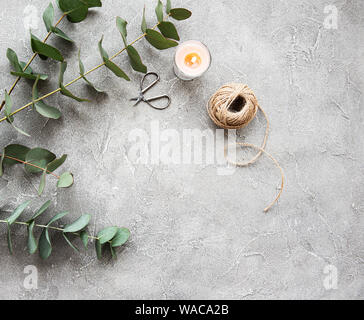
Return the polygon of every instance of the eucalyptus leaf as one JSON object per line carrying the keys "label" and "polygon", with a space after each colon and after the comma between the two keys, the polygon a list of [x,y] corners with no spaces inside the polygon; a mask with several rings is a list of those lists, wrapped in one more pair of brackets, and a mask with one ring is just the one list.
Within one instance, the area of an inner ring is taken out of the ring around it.
{"label": "eucalyptus leaf", "polygon": [[[22,145],[16,144],[12,144],[5,147],[4,151],[5,155],[14,158],[18,159],[22,161],[25,161],[26,155],[30,150],[31,149],[27,147]],[[7,158],[5,158],[3,162],[4,165],[13,166],[11,165],[19,164],[19,162],[15,160]]]}
{"label": "eucalyptus leaf", "polygon": [[51,27],[51,31],[57,36],[65,40],[73,43],[74,41],[66,34],[60,29],[57,27]]}
{"label": "eucalyptus leaf", "polygon": [[48,105],[42,100],[35,102],[39,97],[38,91],[37,88],[37,84],[39,79],[38,76],[33,86],[32,93],[33,104],[36,111],[43,116],[48,118],[55,119],[59,119],[61,116],[61,112],[56,108]]}
{"label": "eucalyptus leaf", "polygon": [[46,80],[48,79],[48,75],[44,74],[35,74],[27,72],[19,72],[11,71],[10,73],[15,76],[25,78],[31,80],[36,80],[38,77],[41,80]]}
{"label": "eucalyptus leaf", "polygon": [[163,20],[163,5],[161,1],[159,0],[158,1],[157,6],[155,10],[158,21],[158,22],[162,22]]}
{"label": "eucalyptus leaf", "polygon": [[72,243],[64,233],[62,233],[63,236],[66,241],[71,248],[77,252],[79,252],[79,249],[77,247],[72,244]]}
{"label": "eucalyptus leaf", "polygon": [[57,187],[60,188],[67,188],[73,185],[74,181],[73,175],[71,173],[67,172],[64,172],[60,177],[57,183]]}
{"label": "eucalyptus leaf", "polygon": [[99,240],[96,240],[95,243],[95,248],[97,256],[97,257],[100,261],[102,258],[102,246]]}
{"label": "eucalyptus leaf", "polygon": [[107,53],[102,46],[103,37],[102,37],[98,44],[100,53],[102,57],[106,67],[114,73],[115,75],[128,81],[130,81],[130,79],[123,70],[122,70],[115,64],[111,61],[110,62],[109,57]]}
{"label": "eucalyptus leaf", "polygon": [[48,228],[44,228],[39,239],[39,244],[38,242],[39,249],[39,253],[41,258],[45,260],[46,259],[49,257],[52,251],[52,247],[49,235],[49,231]]}
{"label": "eucalyptus leaf", "polygon": [[30,137],[30,135],[14,125],[13,120],[14,122],[13,116],[11,115],[13,103],[12,104],[12,100],[9,94],[5,90],[5,101],[4,112],[6,119],[7,122],[11,124],[13,128],[23,135]]}
{"label": "eucalyptus leaf", "polygon": [[65,60],[59,50],[49,45],[44,43],[37,38],[37,37],[32,34],[31,35],[31,46],[34,53],[38,53],[39,55],[44,57],[48,57],[61,62]]}
{"label": "eucalyptus leaf", "polygon": [[113,259],[117,259],[117,255],[115,251],[115,250],[111,244],[109,244],[110,251]]}
{"label": "eucalyptus leaf", "polygon": [[127,21],[126,21],[120,17],[117,17],[116,20],[116,24],[119,31],[123,39],[125,46],[127,46]]}
{"label": "eucalyptus leaf", "polygon": [[9,222],[7,225],[7,239],[8,247],[10,254],[13,254],[13,250],[11,236],[11,230]]}
{"label": "eucalyptus leaf", "polygon": [[82,242],[85,248],[86,249],[87,249],[89,237],[87,232],[84,230],[85,231],[81,231],[80,236]]}
{"label": "eucalyptus leaf", "polygon": [[167,39],[160,33],[152,29],[147,29],[146,34],[146,38],[149,43],[156,48],[160,50],[163,50],[168,49],[174,47],[178,45],[178,43],[172,40]]}
{"label": "eucalyptus leaf", "polygon": [[43,20],[45,25],[48,32],[50,32],[51,29],[53,24],[54,18],[54,8],[52,3],[50,3],[48,7],[46,9],[43,14]]}
{"label": "eucalyptus leaf", "polygon": [[64,212],[59,213],[54,216],[47,224],[47,226],[49,226],[55,222],[59,220],[65,216],[69,214],[69,212],[68,211],[64,211]]}
{"label": "eucalyptus leaf", "polygon": [[164,37],[169,38],[179,41],[180,39],[176,28],[173,23],[166,21],[162,21],[158,26],[158,27]]}
{"label": "eucalyptus leaf", "polygon": [[38,190],[38,195],[40,196],[43,192],[45,187],[46,181],[46,173],[47,175],[46,171],[43,171],[41,178],[40,183]]}
{"label": "eucalyptus leaf", "polygon": [[55,159],[56,159],[56,155],[53,153],[45,149],[39,148],[34,148],[29,151],[26,155],[25,161],[28,163],[38,166],[36,167],[26,164],[25,169],[30,173],[36,173],[41,172],[45,170],[47,165]]}
{"label": "eucalyptus leaf", "polygon": [[15,70],[15,71],[20,72],[24,71],[23,70],[18,59],[17,55],[13,49],[8,48],[6,54],[9,61]]}
{"label": "eucalyptus leaf", "polygon": [[89,214],[85,214],[80,217],[74,222],[68,225],[64,228],[64,233],[74,233],[80,231],[86,227],[88,225],[91,218],[91,215]]}
{"label": "eucalyptus leaf", "polygon": [[0,177],[4,176],[3,175],[4,170],[3,168],[3,164],[5,157],[5,149],[3,149],[0,160]]}
{"label": "eucalyptus leaf", "polygon": [[8,122],[12,123],[13,121],[12,117],[11,116],[13,104],[12,100],[9,94],[5,90],[5,100],[4,113],[6,117]]}
{"label": "eucalyptus leaf", "polygon": [[34,230],[35,222],[34,220],[30,222],[27,228],[28,232],[28,250],[30,254],[34,254],[36,251],[38,246],[36,240],[34,236]]}
{"label": "eucalyptus leaf", "polygon": [[67,13],[67,18],[70,22],[75,23],[81,22],[82,21],[87,17],[88,13],[88,7],[86,3],[79,0],[60,0],[58,1],[59,5],[59,8],[65,13]]}
{"label": "eucalyptus leaf", "polygon": [[10,226],[14,223],[23,212],[28,205],[29,205],[31,201],[29,201],[31,200],[27,201],[18,206],[13,212],[10,217],[7,218],[6,221]]}
{"label": "eucalyptus leaf", "polygon": [[32,80],[36,80],[39,75],[39,80],[47,80],[49,75],[37,73],[33,71],[31,67],[26,63],[22,61],[19,62],[20,66],[20,71],[11,71],[11,74],[15,76],[26,78]]}
{"label": "eucalyptus leaf", "polygon": [[115,236],[118,231],[118,227],[108,227],[100,231],[99,232],[97,235],[98,241],[99,239],[100,244],[103,244],[109,241]]}
{"label": "eucalyptus leaf", "polygon": [[42,259],[47,259],[50,255],[52,251],[52,247],[49,234],[49,230],[48,227],[52,224],[58,220],[62,218],[70,212],[62,212],[57,214],[50,220],[46,226],[48,228],[44,228],[39,240],[39,252]]}
{"label": "eucalyptus leaf", "polygon": [[102,2],[99,0],[80,0],[84,3],[90,8],[95,7],[102,7]]}
{"label": "eucalyptus leaf", "polygon": [[31,218],[28,222],[34,220],[42,214],[47,210],[51,203],[51,201],[49,200],[45,202],[37,211]]}
{"label": "eucalyptus leaf", "polygon": [[132,67],[135,71],[143,73],[147,73],[147,67],[143,64],[140,56],[136,49],[132,46],[131,45],[127,46],[127,51],[129,58],[130,63]]}
{"label": "eucalyptus leaf", "polygon": [[12,100],[9,94],[5,91],[5,100],[4,112],[6,119],[7,122],[11,124],[13,128],[23,135],[30,137],[30,135],[14,125],[14,119],[12,115],[11,115],[13,103],[12,104]]}
{"label": "eucalyptus leaf", "polygon": [[112,238],[111,246],[114,247],[118,247],[126,243],[130,236],[130,231],[126,228],[118,228],[118,230],[113,239]]}
{"label": "eucalyptus leaf", "polygon": [[48,164],[46,169],[48,174],[55,171],[57,169],[64,163],[67,158],[67,155],[63,155],[61,158],[53,160],[53,161]]}
{"label": "eucalyptus leaf", "polygon": [[145,15],[145,9],[146,9],[144,5],[143,12],[142,20],[141,29],[144,34],[145,34],[147,30],[147,25]]}
{"label": "eucalyptus leaf", "polygon": [[169,14],[170,14],[171,8],[171,0],[167,0],[166,7],[166,13]]}
{"label": "eucalyptus leaf", "polygon": [[173,8],[175,9],[171,9],[170,12],[171,17],[177,20],[185,20],[191,17],[192,13],[192,12],[186,9],[182,8]]}
{"label": "eucalyptus leaf", "polygon": [[64,74],[67,68],[67,61],[66,63],[65,61],[61,63],[60,69],[59,80],[59,84],[61,91],[62,94],[71,98],[79,102],[90,102],[90,100],[86,99],[80,98],[72,94],[63,84]]}
{"label": "eucalyptus leaf", "polygon": [[24,73],[35,74],[37,75],[37,73],[34,73],[32,69],[26,62],[20,61],[19,64],[20,62],[21,69],[22,69]]}
{"label": "eucalyptus leaf", "polygon": [[100,93],[103,93],[104,91],[100,89],[99,89],[91,82],[86,78],[84,74],[85,72],[85,68],[83,63],[80,57],[80,51],[79,49],[78,56],[79,68],[80,72],[79,72],[85,82],[95,90]]}

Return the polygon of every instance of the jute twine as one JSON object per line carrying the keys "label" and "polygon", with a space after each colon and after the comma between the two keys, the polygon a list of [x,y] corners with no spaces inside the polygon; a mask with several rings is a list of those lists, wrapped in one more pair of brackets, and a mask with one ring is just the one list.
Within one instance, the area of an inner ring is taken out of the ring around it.
{"label": "jute twine", "polygon": [[227,150],[229,146],[225,147],[225,156],[228,162],[239,167],[247,166],[256,162],[259,157],[263,154],[267,155],[270,158],[280,171],[281,175],[281,187],[279,193],[271,204],[263,210],[266,212],[278,201],[283,191],[284,183],[284,175],[283,170],[275,158],[264,149],[266,145],[269,133],[269,120],[267,115],[264,110],[260,106],[254,93],[246,84],[231,83],[223,86],[214,93],[207,104],[207,110],[210,117],[217,126],[224,129],[240,129],[248,125],[256,116],[258,109],[262,112],[266,120],[266,128],[264,138],[261,147],[247,143],[236,143],[236,146],[241,146],[255,149],[259,152],[250,160],[245,162],[236,162],[232,161],[227,158]]}

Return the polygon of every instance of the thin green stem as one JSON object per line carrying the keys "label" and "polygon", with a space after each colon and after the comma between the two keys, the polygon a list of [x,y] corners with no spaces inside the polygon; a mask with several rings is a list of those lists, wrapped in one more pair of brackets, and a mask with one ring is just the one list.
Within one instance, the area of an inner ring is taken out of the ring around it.
{"label": "thin green stem", "polygon": [[[34,53],[23,69],[23,72],[25,72],[29,66],[31,64],[38,54],[39,53]],[[17,77],[10,89],[9,88],[8,94],[11,95],[11,94],[20,80],[21,80],[21,76]],[[46,42],[52,33],[52,31],[49,31],[45,38],[44,37],[43,43],[47,43]],[[63,14],[59,20],[57,22],[54,27],[57,27],[59,24],[67,14]],[[1,105],[0,106],[0,112],[5,104],[5,101],[2,101]]]}
{"label": "thin green stem", "polygon": [[[50,229],[62,232],[64,232],[64,229],[56,227],[50,226],[45,225],[35,224],[36,227]],[[28,222],[24,222],[16,221],[15,224],[29,226],[30,223]],[[99,238],[88,234],[89,239],[98,240]],[[5,220],[0,220],[0,223],[9,223]],[[71,233],[71,234],[79,236],[81,234],[77,233]]]}
{"label": "thin green stem", "polygon": [[[40,97],[16,110],[9,115],[12,116],[21,111],[31,106],[35,103],[42,100],[47,98],[60,91],[61,91],[61,87],[45,95]],[[102,63],[87,71],[84,75],[85,76],[98,69],[105,65],[105,62]],[[76,78],[63,86],[67,87],[71,85],[81,79],[83,79],[81,75]],[[109,58],[109,60],[112,60],[118,56],[126,50],[126,47],[119,51]],[[132,45],[134,44],[145,37],[146,33],[142,34],[142,35],[128,45]],[[5,121],[8,117],[4,117],[0,119],[0,122]],[[156,29],[160,23],[159,21],[152,29]],[[168,13],[167,18],[171,15],[169,14]]]}

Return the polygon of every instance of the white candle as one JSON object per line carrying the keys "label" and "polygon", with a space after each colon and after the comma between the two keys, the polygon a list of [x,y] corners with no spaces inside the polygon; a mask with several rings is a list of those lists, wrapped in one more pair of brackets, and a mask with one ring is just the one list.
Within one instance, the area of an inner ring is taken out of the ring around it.
{"label": "white candle", "polygon": [[201,76],[208,70],[211,64],[211,56],[209,51],[207,47],[202,43],[198,41],[192,40],[180,44],[177,48],[175,55],[174,62],[174,70],[177,77],[183,80],[192,80]]}

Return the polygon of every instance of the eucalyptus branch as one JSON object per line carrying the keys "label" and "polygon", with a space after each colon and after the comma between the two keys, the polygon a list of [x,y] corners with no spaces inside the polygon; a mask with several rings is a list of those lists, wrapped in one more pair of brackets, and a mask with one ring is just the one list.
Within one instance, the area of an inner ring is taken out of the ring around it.
{"label": "eucalyptus branch", "polygon": [[[19,108],[10,114],[10,116],[12,116],[25,109],[31,106],[35,103],[43,100],[61,91],[61,87],[56,89],[30,102]],[[64,87],[68,87],[80,80],[85,76],[95,71],[104,66],[105,66],[105,62],[103,62],[98,65],[85,72],[84,74],[77,77],[68,83],[64,85]],[[127,47],[124,47],[124,48],[117,52],[112,56],[108,59],[110,60],[114,60],[114,59],[125,51]],[[143,38],[148,34],[145,33],[130,43],[129,46],[133,45]],[[151,28],[153,31],[157,28],[160,23],[159,21],[156,25]],[[8,117],[4,117],[0,119],[0,122],[5,121]]]}
{"label": "eucalyptus branch", "polygon": [[[33,61],[38,55],[38,53],[34,53],[22,70],[24,72],[25,72]],[[12,85],[8,92],[9,95],[12,95],[11,94],[22,77],[20,76],[18,76]],[[54,28],[56,28],[67,15],[66,13],[63,13],[59,20],[55,23]],[[50,30],[46,36],[43,41],[43,43],[46,43],[53,31]],[[5,104],[5,100],[3,100],[0,106],[0,111],[1,111]]]}
{"label": "eucalyptus branch", "polygon": [[58,180],[57,187],[62,188],[67,188],[73,185],[74,181],[73,175],[69,172],[65,172],[60,175],[55,174],[54,171],[58,169],[65,161],[67,159],[67,155],[57,158],[55,154],[45,149],[39,148],[35,148],[31,149],[25,146],[16,144],[11,144],[4,148],[3,151],[0,155],[0,177],[3,175],[5,167],[9,167],[20,163],[25,165],[25,170],[29,173],[42,173],[38,190],[40,196],[43,192],[45,187],[47,174],[53,175]]}
{"label": "eucalyptus branch", "polygon": [[[13,248],[11,236],[11,226],[15,224],[27,227],[28,235],[28,250],[30,254],[34,254],[38,250],[42,259],[46,259],[51,255],[52,249],[52,245],[49,231],[53,230],[61,233],[69,246],[79,253],[79,250],[71,241],[68,237],[72,235],[80,238],[86,250],[87,249],[89,240],[94,240],[97,256],[100,260],[102,257],[102,250],[105,245],[108,245],[112,256],[116,258],[115,248],[120,247],[126,243],[130,236],[130,232],[127,228],[113,227],[107,227],[98,232],[96,236],[89,234],[86,230],[92,216],[88,214],[82,215],[75,221],[63,227],[56,227],[51,225],[65,216],[70,212],[62,212],[57,214],[45,225],[35,223],[36,219],[46,211],[52,202],[47,200],[33,215],[28,221],[16,221],[31,202],[27,201],[17,207],[8,218],[4,220],[0,220],[0,223],[7,224],[7,235],[8,247],[11,254],[13,253]],[[38,242],[34,237],[34,228],[42,229]]]}
{"label": "eucalyptus branch", "polygon": [[32,164],[31,162],[23,161],[19,159],[5,155],[6,154],[0,154],[0,158],[1,157],[12,160],[16,161],[23,164],[28,165],[41,170],[42,171],[52,175],[58,179],[60,178],[59,176],[48,170],[36,165]]}
{"label": "eucalyptus branch", "polygon": [[[129,44],[126,42],[127,32],[126,28],[127,22],[119,17],[117,17],[117,26],[122,36],[125,46],[119,51],[110,57],[102,47],[102,38],[99,44],[99,49],[104,62],[85,72],[82,62],[79,59],[80,71],[80,75],[68,83],[63,85],[63,75],[67,67],[66,63],[63,59],[62,55],[54,50],[42,50],[41,54],[50,57],[61,62],[61,69],[59,87],[51,92],[40,97],[33,95],[32,101],[12,112],[10,106],[4,116],[0,121],[1,122],[6,120],[12,124],[12,116],[25,109],[31,106],[35,106],[43,100],[59,92],[80,102],[89,100],[79,98],[75,96],[65,88],[82,79],[98,91],[85,77],[89,74],[104,66],[111,70],[117,76],[129,81],[130,79],[125,72],[112,62],[115,58],[125,51],[127,51],[132,68],[136,71],[146,73],[148,69],[143,64],[139,55],[133,46],[135,43],[144,38],[153,46],[159,50],[163,50],[177,46],[180,39],[175,26],[166,20],[170,16],[177,20],[184,20],[189,18],[192,13],[186,9],[180,8],[176,8],[172,9],[170,0],[167,0],[166,10],[167,16],[163,15],[163,3],[159,0],[155,11],[158,19],[158,23],[148,30],[145,18],[145,7],[143,13],[142,29],[143,34]],[[156,31],[157,27],[160,31],[160,33]]]}

